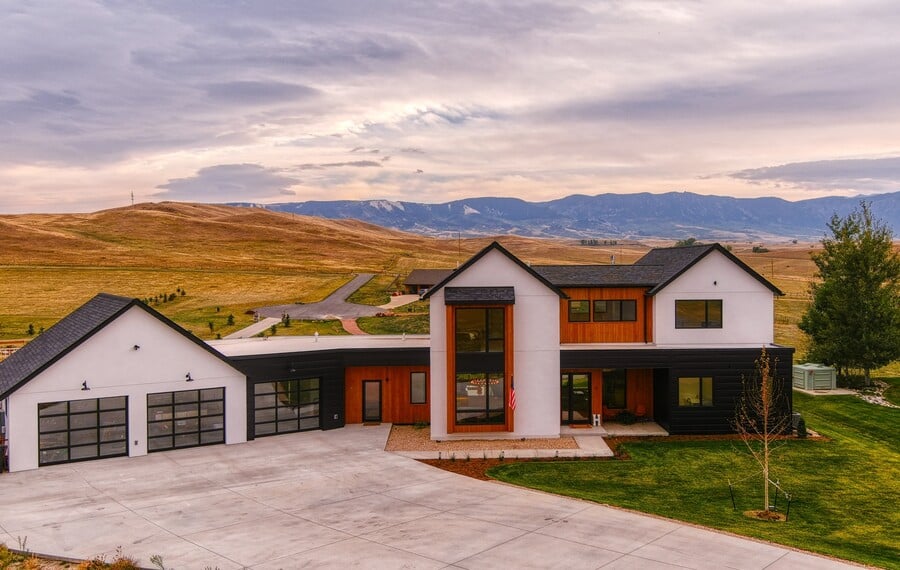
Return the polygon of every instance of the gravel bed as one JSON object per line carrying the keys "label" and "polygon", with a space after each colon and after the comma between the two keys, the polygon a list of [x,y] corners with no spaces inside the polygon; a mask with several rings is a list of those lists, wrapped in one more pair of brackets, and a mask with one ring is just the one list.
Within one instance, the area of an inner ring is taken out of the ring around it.
{"label": "gravel bed", "polygon": [[530,439],[484,439],[470,440],[434,441],[430,440],[430,430],[426,427],[393,425],[386,447],[385,451],[445,451],[520,449],[575,449],[579,448],[573,437],[567,436],[556,438]]}

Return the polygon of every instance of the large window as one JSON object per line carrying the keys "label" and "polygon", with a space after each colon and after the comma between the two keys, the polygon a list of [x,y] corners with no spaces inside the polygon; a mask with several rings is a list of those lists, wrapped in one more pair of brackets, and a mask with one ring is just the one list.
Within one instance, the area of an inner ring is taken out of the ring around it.
{"label": "large window", "polygon": [[38,404],[39,434],[39,466],[106,457],[123,456],[128,454],[128,433],[127,396],[56,402]]}
{"label": "large window", "polygon": [[161,450],[224,443],[225,439],[225,390],[220,388],[147,394],[148,432],[148,451],[152,452]]}
{"label": "large window", "polygon": [[636,321],[636,300],[596,300],[592,303],[594,312],[593,319],[596,322],[627,321]]}
{"label": "large window", "polygon": [[676,328],[722,328],[722,300],[675,300],[675,306],[676,320],[675,324]]}
{"label": "large window", "polygon": [[423,404],[427,403],[427,376],[425,372],[412,372],[410,376],[410,404]]}
{"label": "large window", "polygon": [[590,322],[590,301],[586,300],[570,300],[568,303],[568,318],[569,322]]}
{"label": "large window", "polygon": [[461,425],[468,424],[501,424],[505,423],[504,377],[503,373],[462,373],[456,375],[456,423]]}
{"label": "large window", "polygon": [[627,379],[627,373],[625,369],[604,369],[602,374],[603,392],[603,406],[609,409],[625,409],[627,405],[626,393]]}
{"label": "large window", "polygon": [[678,405],[682,407],[713,406],[713,381],[712,377],[678,377]]}
{"label": "large window", "polygon": [[504,346],[504,308],[458,308],[456,312],[456,352],[503,352]]}
{"label": "large window", "polygon": [[255,436],[270,435],[319,428],[319,412],[320,378],[309,378],[296,380],[287,380],[254,384],[254,432]]}

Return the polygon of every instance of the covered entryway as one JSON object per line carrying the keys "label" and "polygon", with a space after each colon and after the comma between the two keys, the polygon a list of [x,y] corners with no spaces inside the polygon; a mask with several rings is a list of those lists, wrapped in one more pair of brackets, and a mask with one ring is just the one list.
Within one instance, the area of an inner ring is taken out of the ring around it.
{"label": "covered entryway", "polygon": [[147,394],[148,442],[148,452],[179,448],[225,443],[225,388],[211,388],[209,389],[155,393]]}
{"label": "covered entryway", "polygon": [[562,373],[561,378],[561,423],[565,425],[574,424],[586,424],[591,422],[591,375],[587,373]]}
{"label": "covered entryway", "polygon": [[125,396],[42,403],[38,404],[39,425],[38,429],[39,451],[39,466],[111,457],[124,456],[128,455],[128,416],[127,412],[128,398]]}

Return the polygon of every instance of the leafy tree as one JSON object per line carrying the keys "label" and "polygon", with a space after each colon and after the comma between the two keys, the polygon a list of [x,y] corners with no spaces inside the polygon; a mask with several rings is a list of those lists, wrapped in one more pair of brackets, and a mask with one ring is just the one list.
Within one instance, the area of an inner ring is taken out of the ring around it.
{"label": "leafy tree", "polygon": [[676,241],[675,247],[683,247],[697,245],[702,245],[697,239],[693,237],[688,238]]}
{"label": "leafy tree", "polygon": [[810,339],[809,359],[836,366],[841,372],[850,369],[863,370],[866,385],[871,384],[870,371],[900,358],[900,255],[893,250],[893,235],[889,227],[873,217],[869,203],[862,202],[861,207],[844,218],[834,215],[828,225],[829,233],[821,240],[823,251],[812,256],[819,281],[811,284],[812,302],[799,323],[799,327]]}

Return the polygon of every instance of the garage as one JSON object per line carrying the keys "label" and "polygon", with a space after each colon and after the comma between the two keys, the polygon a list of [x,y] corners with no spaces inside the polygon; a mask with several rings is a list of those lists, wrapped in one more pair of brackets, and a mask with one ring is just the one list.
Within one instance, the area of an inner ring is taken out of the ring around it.
{"label": "garage", "polygon": [[147,394],[148,442],[148,452],[225,443],[225,389],[220,387],[206,389],[153,393]]}
{"label": "garage", "polygon": [[254,384],[254,435],[259,436],[280,434],[315,429],[319,429],[320,378],[306,378],[302,379],[258,383]]}
{"label": "garage", "polygon": [[128,398],[124,396],[42,403],[38,405],[39,425],[39,466],[111,457],[128,455]]}

